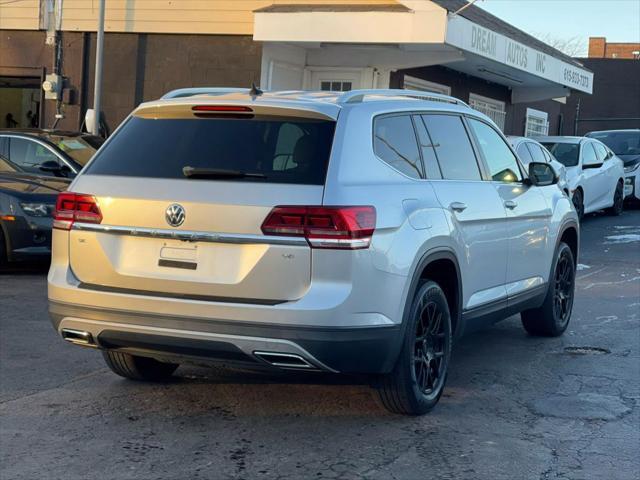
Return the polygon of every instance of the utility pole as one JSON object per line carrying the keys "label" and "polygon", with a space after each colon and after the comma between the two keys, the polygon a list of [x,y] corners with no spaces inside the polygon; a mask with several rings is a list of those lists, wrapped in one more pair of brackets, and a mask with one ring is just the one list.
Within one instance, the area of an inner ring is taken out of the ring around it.
{"label": "utility pole", "polygon": [[105,6],[106,0],[99,0],[99,13],[97,34],[96,51],[95,76],[94,85],[94,124],[91,129],[94,135],[99,135],[100,131],[101,104],[102,82],[103,58],[104,32],[104,28]]}

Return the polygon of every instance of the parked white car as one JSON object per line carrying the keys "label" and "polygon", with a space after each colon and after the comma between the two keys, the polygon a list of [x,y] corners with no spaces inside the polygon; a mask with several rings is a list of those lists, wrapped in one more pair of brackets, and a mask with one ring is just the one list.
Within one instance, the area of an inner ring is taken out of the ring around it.
{"label": "parked white car", "polygon": [[584,214],[606,209],[611,215],[619,215],[623,212],[624,194],[624,171],[623,162],[608,147],[598,140],[584,137],[558,136],[536,137],[537,139],[556,159],[566,167],[567,181],[569,185],[572,200],[580,219]]}
{"label": "parked white car", "polygon": [[557,161],[545,147],[538,142],[532,139],[527,137],[511,136],[507,136],[508,141],[516,152],[522,163],[527,167],[533,161],[537,162],[550,163],[558,177],[558,185],[570,198],[570,188],[567,181],[566,168],[563,164]]}
{"label": "parked white car", "polygon": [[594,138],[604,143],[608,147],[624,162],[625,180],[625,186],[624,191],[626,200],[640,202],[640,129],[628,129],[626,130],[617,130],[599,131],[588,133],[587,137]]}

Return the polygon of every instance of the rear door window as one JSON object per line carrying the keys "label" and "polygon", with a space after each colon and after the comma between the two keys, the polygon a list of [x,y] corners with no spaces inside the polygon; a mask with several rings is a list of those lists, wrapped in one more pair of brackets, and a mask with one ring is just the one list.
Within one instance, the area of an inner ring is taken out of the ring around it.
{"label": "rear door window", "polygon": [[321,120],[292,117],[255,116],[251,118],[187,118],[153,119],[132,117],[106,145],[88,166],[86,170],[88,174],[159,178],[184,179],[183,168],[187,166],[197,169],[208,169],[240,172],[259,175],[232,178],[232,181],[307,184],[320,185],[324,184],[336,123],[329,120]]}
{"label": "rear door window", "polygon": [[409,177],[419,179],[424,177],[422,169],[418,147],[412,121],[410,115],[396,115],[376,118],[374,122],[374,150],[376,155],[386,163]]}
{"label": "rear door window", "polygon": [[456,115],[428,114],[422,116],[425,125],[436,154],[439,166],[442,173],[442,178],[452,180],[481,180],[480,172],[472,146],[461,117]]}
{"label": "rear door window", "polygon": [[442,179],[442,176],[435,151],[435,146],[427,130],[422,117],[416,114],[413,119],[424,164],[426,176],[427,179]]}

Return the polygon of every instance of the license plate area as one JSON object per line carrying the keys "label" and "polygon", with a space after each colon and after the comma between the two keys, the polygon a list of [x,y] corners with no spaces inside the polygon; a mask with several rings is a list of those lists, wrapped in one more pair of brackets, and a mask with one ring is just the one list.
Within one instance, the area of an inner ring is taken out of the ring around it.
{"label": "license plate area", "polygon": [[163,246],[160,251],[160,259],[169,260],[192,262],[197,263],[197,246],[189,247],[183,247]]}
{"label": "license plate area", "polygon": [[173,247],[175,246],[164,246],[160,250],[160,257],[158,261],[158,267],[174,268],[188,270],[197,270],[197,246]]}
{"label": "license plate area", "polygon": [[158,264],[159,267],[176,268],[188,270],[197,270],[197,263],[191,262],[180,261],[172,260],[159,259]]}

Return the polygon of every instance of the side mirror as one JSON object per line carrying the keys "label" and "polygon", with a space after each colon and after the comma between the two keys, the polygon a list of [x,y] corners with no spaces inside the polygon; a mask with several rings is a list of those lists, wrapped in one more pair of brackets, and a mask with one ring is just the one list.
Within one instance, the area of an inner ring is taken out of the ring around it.
{"label": "side mirror", "polygon": [[582,165],[583,169],[598,168],[599,168],[603,165],[603,161],[602,161],[598,159],[592,159],[594,160],[585,161],[584,160]]}
{"label": "side mirror", "polygon": [[537,186],[547,186],[555,184],[558,182],[558,177],[553,167],[549,164],[541,162],[530,162],[528,166],[529,179],[530,179],[532,185]]}
{"label": "side mirror", "polygon": [[67,176],[71,171],[69,167],[65,165],[61,165],[57,162],[52,160],[48,160],[39,165],[39,170],[45,172],[54,173],[54,175]]}
{"label": "side mirror", "polygon": [[60,172],[62,169],[59,163],[55,161],[51,160],[46,160],[48,161],[43,162],[39,167],[40,170],[46,172]]}

